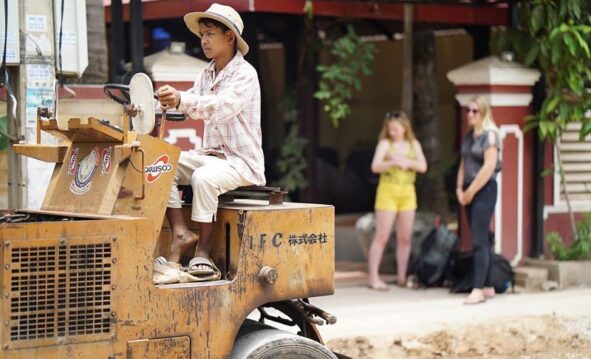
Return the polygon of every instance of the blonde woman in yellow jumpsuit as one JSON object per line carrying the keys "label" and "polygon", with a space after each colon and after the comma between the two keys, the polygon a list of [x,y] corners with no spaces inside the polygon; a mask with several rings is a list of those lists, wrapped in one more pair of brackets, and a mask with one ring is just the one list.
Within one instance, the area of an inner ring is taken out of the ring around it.
{"label": "blonde woman in yellow jumpsuit", "polygon": [[388,286],[379,276],[379,268],[385,247],[394,224],[396,221],[396,238],[397,280],[399,285],[404,286],[406,282],[406,274],[411,248],[411,237],[415,214],[417,206],[415,184],[416,173],[425,173],[427,169],[427,163],[420,144],[415,137],[408,117],[402,112],[388,112],[385,118],[379,141],[373,157],[371,168],[374,173],[381,174],[375,201],[376,225],[376,232],[375,237],[370,247],[368,258],[368,286],[373,289],[380,290],[388,290]]}

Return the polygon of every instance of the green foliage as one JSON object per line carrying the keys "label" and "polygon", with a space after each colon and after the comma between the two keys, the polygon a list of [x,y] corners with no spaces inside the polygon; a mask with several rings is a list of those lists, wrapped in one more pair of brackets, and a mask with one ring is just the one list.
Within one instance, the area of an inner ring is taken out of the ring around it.
{"label": "green foliage", "polygon": [[500,46],[514,51],[519,59],[528,66],[532,65],[537,67],[544,73],[546,84],[546,98],[539,113],[528,118],[526,129],[537,128],[541,138],[556,140],[569,122],[581,122],[580,139],[591,133],[591,119],[584,115],[591,107],[591,93],[586,90],[591,83],[591,4],[589,0],[532,0],[519,2],[519,25],[514,29],[509,30],[500,39]]}
{"label": "green foliage", "polygon": [[307,0],[304,5],[304,6],[303,10],[306,15],[308,20],[312,20],[314,16],[314,10],[313,1],[309,0]]}
{"label": "green foliage", "polygon": [[591,214],[587,214],[582,221],[577,224],[577,232],[573,243],[569,246],[565,246],[561,237],[558,233],[554,232],[549,233],[546,239],[555,259],[560,260],[581,260],[591,258]]}
{"label": "green foliage", "polygon": [[[591,0],[530,0],[518,2],[518,25],[502,34],[497,45],[503,48],[513,50],[525,65],[538,67],[544,75],[546,97],[538,113],[526,118],[526,130],[537,129],[541,139],[554,140],[556,149],[561,135],[569,123],[581,123],[579,135],[581,140],[591,133],[591,119],[585,115],[591,108],[591,92],[586,89],[591,83]],[[577,237],[577,230],[566,184],[566,180],[560,152],[556,150],[556,163],[568,208],[570,225],[573,238]],[[558,253],[561,249],[559,238],[552,234],[549,239]]]}
{"label": "green foliage", "polygon": [[348,25],[346,34],[332,43],[331,54],[334,60],[331,64],[326,66],[322,65],[317,66],[317,71],[320,73],[319,90],[313,95],[324,103],[323,110],[328,113],[335,127],[338,127],[340,122],[349,115],[350,111],[349,101],[352,97],[354,92],[361,90],[361,75],[369,76],[372,72],[371,66],[374,59],[375,48],[374,44],[363,42],[360,36],[358,36],[351,25]]}
{"label": "green foliage", "polygon": [[289,192],[291,192],[307,187],[308,183],[304,175],[304,171],[307,166],[304,154],[307,140],[299,136],[299,126],[297,122],[298,117],[297,102],[297,97],[294,90],[288,90],[279,103],[280,112],[283,113],[283,120],[288,132],[279,151],[279,157],[276,163],[276,169],[280,179],[274,184]]}
{"label": "green foliage", "polygon": [[2,116],[1,118],[0,116],[0,151],[1,151],[5,150],[8,146],[8,137],[6,136],[7,132],[7,118],[6,116]]}

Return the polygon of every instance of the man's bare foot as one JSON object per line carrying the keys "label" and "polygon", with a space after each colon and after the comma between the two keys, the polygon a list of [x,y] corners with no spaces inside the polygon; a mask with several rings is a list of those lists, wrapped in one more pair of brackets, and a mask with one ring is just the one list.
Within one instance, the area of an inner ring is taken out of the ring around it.
{"label": "man's bare foot", "polygon": [[368,282],[368,286],[370,289],[382,291],[388,291],[389,289],[388,285],[386,283],[379,279],[375,280],[371,280]]}
{"label": "man's bare foot", "polygon": [[495,289],[494,287],[484,287],[483,289],[483,293],[485,298],[490,299],[494,298],[496,294]]}
{"label": "man's bare foot", "polygon": [[476,288],[472,290],[472,291],[464,300],[464,304],[469,304],[467,305],[483,303],[485,301],[485,297],[482,289],[476,289]]}
{"label": "man's bare foot", "polygon": [[170,246],[170,250],[169,261],[176,262],[180,262],[180,258],[183,253],[188,249],[194,246],[199,241],[199,236],[188,229],[173,231],[172,242]]}

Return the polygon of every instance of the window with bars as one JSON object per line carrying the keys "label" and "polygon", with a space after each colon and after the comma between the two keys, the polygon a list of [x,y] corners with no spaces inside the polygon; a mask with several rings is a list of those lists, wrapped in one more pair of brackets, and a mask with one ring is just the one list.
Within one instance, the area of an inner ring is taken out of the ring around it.
{"label": "window with bars", "polygon": [[[581,128],[581,123],[571,123],[563,133],[558,144],[558,148],[562,162],[570,201],[574,203],[591,203],[591,134],[582,140],[579,137],[579,132]],[[564,189],[560,182],[560,175],[558,169],[557,157],[555,153],[555,173],[554,177],[555,199],[555,204],[561,204],[566,203]]]}

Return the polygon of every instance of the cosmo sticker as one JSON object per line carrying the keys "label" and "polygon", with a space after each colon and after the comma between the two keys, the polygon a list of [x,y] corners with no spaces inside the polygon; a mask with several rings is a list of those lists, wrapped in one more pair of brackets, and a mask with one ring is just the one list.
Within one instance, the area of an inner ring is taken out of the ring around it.
{"label": "cosmo sticker", "polygon": [[76,168],[76,166],[79,152],[79,148],[78,147],[71,150],[70,157],[68,163],[68,167],[66,173],[68,175],[73,175]]}
{"label": "cosmo sticker", "polygon": [[110,146],[102,150],[102,159],[101,163],[102,163],[101,167],[100,176],[103,176],[111,171],[111,159],[113,148],[113,146]]}
{"label": "cosmo sticker", "polygon": [[156,181],[163,173],[172,171],[172,166],[169,162],[169,157],[165,154],[159,157],[153,164],[145,167],[146,179],[146,183],[152,183]]}
{"label": "cosmo sticker", "polygon": [[99,152],[97,148],[95,148],[85,157],[81,160],[75,171],[74,175],[74,179],[71,184],[70,187],[71,192],[75,194],[80,195],[88,192],[91,186],[93,176],[98,166],[99,158]]}

